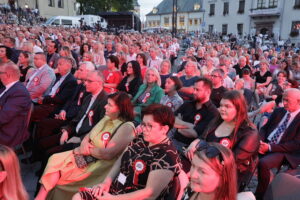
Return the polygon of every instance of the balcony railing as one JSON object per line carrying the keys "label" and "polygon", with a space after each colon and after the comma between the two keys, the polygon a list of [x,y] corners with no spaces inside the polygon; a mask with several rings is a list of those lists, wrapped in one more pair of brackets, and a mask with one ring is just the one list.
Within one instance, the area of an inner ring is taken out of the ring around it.
{"label": "balcony railing", "polygon": [[272,8],[264,8],[250,9],[250,13],[248,14],[252,17],[263,16],[280,16],[280,9],[278,7],[274,8],[270,7]]}

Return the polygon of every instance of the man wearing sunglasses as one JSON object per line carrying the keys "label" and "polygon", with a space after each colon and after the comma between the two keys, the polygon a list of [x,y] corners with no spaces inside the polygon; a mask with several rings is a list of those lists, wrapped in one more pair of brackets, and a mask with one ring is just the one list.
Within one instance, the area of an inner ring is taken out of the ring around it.
{"label": "man wearing sunglasses", "polygon": [[30,110],[31,106],[31,101],[30,96],[27,90],[23,84],[19,82],[20,72],[17,66],[14,63],[10,62],[6,64],[0,65],[0,79],[5,87],[0,89],[0,144],[4,144],[8,146],[13,147],[17,145],[22,143],[24,139],[28,136],[27,126],[27,122],[28,114]]}

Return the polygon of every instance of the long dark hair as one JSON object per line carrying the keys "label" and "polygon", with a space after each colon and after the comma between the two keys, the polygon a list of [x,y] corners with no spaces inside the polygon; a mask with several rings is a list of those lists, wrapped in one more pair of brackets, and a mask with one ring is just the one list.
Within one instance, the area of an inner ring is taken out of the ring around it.
{"label": "long dark hair", "polygon": [[133,60],[134,61],[130,61],[126,64],[128,65],[128,63],[131,63],[132,65],[133,71],[135,78],[137,78],[141,77],[141,70],[140,66],[138,62]]}
{"label": "long dark hair", "polygon": [[125,121],[133,121],[134,118],[133,105],[131,102],[131,100],[127,93],[123,92],[115,92],[117,93],[110,94],[108,97],[108,98],[113,100],[118,107],[120,112],[119,117],[120,118]]}

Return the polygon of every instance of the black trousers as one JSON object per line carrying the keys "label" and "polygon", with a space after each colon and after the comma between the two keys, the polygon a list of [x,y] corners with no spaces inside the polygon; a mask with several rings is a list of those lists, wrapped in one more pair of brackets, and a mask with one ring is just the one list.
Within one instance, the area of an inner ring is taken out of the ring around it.
{"label": "black trousers", "polygon": [[260,158],[257,169],[258,171],[258,183],[257,188],[255,194],[258,200],[259,199],[263,199],[265,193],[268,187],[270,180],[270,170],[273,168],[279,168],[282,164],[285,158],[284,154],[282,153],[270,153]]}

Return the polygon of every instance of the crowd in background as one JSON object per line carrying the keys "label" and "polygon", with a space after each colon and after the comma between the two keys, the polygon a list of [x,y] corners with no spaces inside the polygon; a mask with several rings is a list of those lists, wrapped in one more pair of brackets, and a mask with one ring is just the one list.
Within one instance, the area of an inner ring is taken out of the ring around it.
{"label": "crowd in background", "polygon": [[[266,48],[258,44],[253,48],[228,41],[211,40],[210,37],[188,37],[188,41],[174,38],[169,34],[133,33],[114,34],[106,32],[83,31],[75,28],[28,26],[9,24],[0,24],[0,130],[1,136],[0,143],[14,148],[19,145],[25,146],[33,154],[28,158],[21,161],[25,163],[41,161],[41,168],[36,173],[40,178],[36,193],[36,199],[99,199],[202,199],[245,199],[244,195],[251,199],[262,199],[265,195],[272,196],[268,189],[271,168],[280,169],[282,164],[288,164],[289,168],[296,170],[300,163],[300,50],[291,46],[283,47],[273,45]],[[244,192],[254,174],[257,169],[258,185],[254,196]],[[6,191],[0,193],[6,199],[10,199]],[[19,199],[26,199],[27,195],[23,194]]]}

